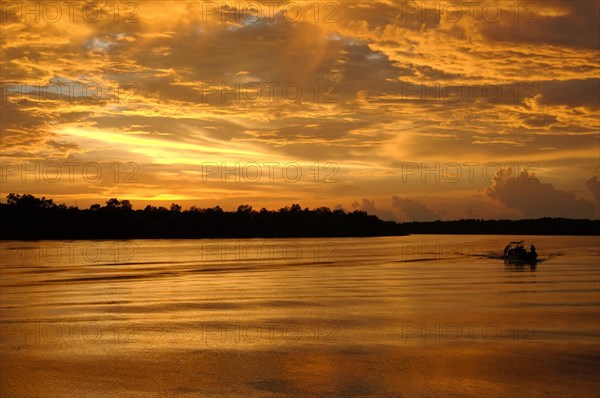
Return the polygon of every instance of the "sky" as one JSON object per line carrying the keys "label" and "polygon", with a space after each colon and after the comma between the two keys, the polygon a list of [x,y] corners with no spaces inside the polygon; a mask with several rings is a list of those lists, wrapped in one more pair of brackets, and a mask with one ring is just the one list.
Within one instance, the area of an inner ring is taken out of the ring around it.
{"label": "sky", "polygon": [[13,192],[53,198],[57,202],[84,207],[113,198],[129,199],[136,208],[178,203],[184,206],[235,208],[241,204],[277,209],[295,203],[311,208],[322,206],[364,211],[396,221],[556,217],[599,218],[600,106],[600,2],[593,0],[531,1],[271,1],[151,1],[43,2],[1,1],[1,197]]}

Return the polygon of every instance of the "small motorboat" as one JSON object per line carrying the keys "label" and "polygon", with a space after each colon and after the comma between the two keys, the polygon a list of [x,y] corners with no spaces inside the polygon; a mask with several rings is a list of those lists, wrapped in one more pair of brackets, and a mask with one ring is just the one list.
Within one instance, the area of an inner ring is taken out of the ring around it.
{"label": "small motorboat", "polygon": [[526,250],[524,240],[519,241],[515,241],[511,242],[505,247],[503,256],[501,257],[508,263],[522,263],[535,264],[537,261],[537,254],[535,246],[531,243],[529,252]]}

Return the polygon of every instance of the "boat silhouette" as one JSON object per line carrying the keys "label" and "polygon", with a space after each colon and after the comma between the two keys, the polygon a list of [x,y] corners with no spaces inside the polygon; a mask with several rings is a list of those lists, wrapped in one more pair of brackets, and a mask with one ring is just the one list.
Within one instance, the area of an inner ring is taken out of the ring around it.
{"label": "boat silhouette", "polygon": [[521,263],[533,264],[537,263],[537,254],[535,246],[531,243],[529,252],[526,250],[524,240],[516,241],[509,242],[505,248],[504,253],[502,257],[506,263],[518,264]]}

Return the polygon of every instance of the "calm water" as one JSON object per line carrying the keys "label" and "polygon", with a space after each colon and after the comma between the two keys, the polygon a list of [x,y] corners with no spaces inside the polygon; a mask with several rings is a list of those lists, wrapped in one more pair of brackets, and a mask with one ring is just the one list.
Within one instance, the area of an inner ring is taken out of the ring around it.
{"label": "calm water", "polygon": [[506,266],[497,256],[511,236],[422,236],[350,239],[115,241],[0,242],[1,397],[413,397],[548,396],[597,397],[600,386],[600,241],[598,237],[525,237],[536,244],[541,261],[537,266]]}

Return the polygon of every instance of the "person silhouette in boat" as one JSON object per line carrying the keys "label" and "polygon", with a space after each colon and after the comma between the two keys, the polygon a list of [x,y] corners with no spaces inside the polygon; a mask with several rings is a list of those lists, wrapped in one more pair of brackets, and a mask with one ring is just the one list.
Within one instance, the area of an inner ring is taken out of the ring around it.
{"label": "person silhouette in boat", "polygon": [[533,259],[537,258],[537,255],[536,248],[532,243],[530,246],[530,258]]}

